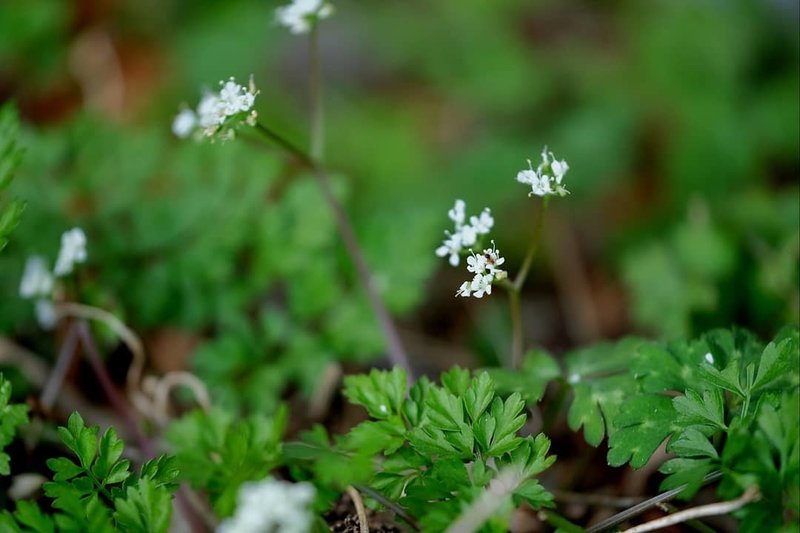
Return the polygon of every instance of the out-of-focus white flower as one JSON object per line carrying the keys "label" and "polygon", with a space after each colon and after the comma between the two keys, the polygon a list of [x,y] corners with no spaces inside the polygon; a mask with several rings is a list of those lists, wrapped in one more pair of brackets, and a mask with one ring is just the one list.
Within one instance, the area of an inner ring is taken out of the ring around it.
{"label": "out-of-focus white flower", "polygon": [[87,258],[86,246],[87,242],[84,232],[79,228],[74,228],[62,234],[61,246],[53,273],[58,277],[67,275],[73,272],[74,264],[84,262]]}
{"label": "out-of-focus white flower", "polygon": [[491,215],[491,211],[489,208],[485,208],[479,217],[474,216],[470,217],[470,224],[478,234],[488,234],[493,226],[495,221]]}
{"label": "out-of-focus white flower", "polygon": [[449,261],[452,266],[457,266],[460,261],[460,257],[463,251],[477,244],[480,236],[484,235],[489,233],[494,224],[494,220],[489,209],[484,209],[480,216],[470,216],[468,225],[464,223],[467,219],[465,210],[466,206],[463,200],[457,198],[453,208],[448,211],[448,217],[454,222],[454,232],[445,231],[446,237],[442,245],[436,249],[436,254],[441,257],[449,256]]}
{"label": "out-of-focus white flower", "polygon": [[175,135],[180,138],[187,138],[194,130],[198,121],[195,112],[190,109],[184,109],[174,118],[172,126],[172,130]]}
{"label": "out-of-focus white flower", "polygon": [[460,254],[462,250],[462,237],[460,233],[456,233],[447,237],[441,246],[438,247],[435,252],[437,256],[442,257],[449,256],[449,263],[453,266],[457,266],[460,260]]}
{"label": "out-of-focus white flower", "polygon": [[291,483],[270,478],[259,482],[244,484],[239,491],[235,514],[221,523],[217,529],[217,533],[306,533],[311,530],[312,518],[310,507],[315,497],[315,488],[310,483]]}
{"label": "out-of-focus white flower", "polygon": [[465,203],[462,199],[457,199],[452,209],[448,211],[448,216],[454,223],[457,230],[462,227],[464,223],[465,219]]}
{"label": "out-of-focus white flower", "polygon": [[47,266],[45,259],[40,256],[32,256],[27,259],[22,279],[20,284],[19,293],[21,297],[27,299],[43,297],[47,297],[52,293],[54,282],[53,276]]}
{"label": "out-of-focus white flower", "polygon": [[542,161],[534,171],[531,161],[528,160],[529,168],[521,170],[517,173],[516,180],[521,183],[531,186],[530,196],[536,195],[542,197],[553,195],[561,196],[565,196],[570,193],[562,184],[563,177],[569,169],[569,166],[565,160],[557,160],[552,152],[549,152],[545,146],[541,154]]}
{"label": "out-of-focus white flower", "polygon": [[44,330],[52,330],[57,321],[57,317],[53,300],[41,298],[35,302],[35,312],[38,323]]}
{"label": "out-of-focus white flower", "polygon": [[307,33],[316,21],[329,17],[333,12],[333,5],[323,0],[293,0],[291,4],[276,9],[276,19],[280,25],[287,27],[291,33],[296,34]]}
{"label": "out-of-focus white flower", "polygon": [[252,79],[247,87],[236,82],[233,77],[226,81],[220,81],[220,92],[205,92],[198,104],[196,111],[185,109],[178,114],[173,122],[173,133],[180,138],[187,137],[196,131],[200,131],[198,137],[216,137],[225,140],[234,137],[234,127],[243,123],[253,126],[258,114],[252,109],[258,92],[253,83]]}

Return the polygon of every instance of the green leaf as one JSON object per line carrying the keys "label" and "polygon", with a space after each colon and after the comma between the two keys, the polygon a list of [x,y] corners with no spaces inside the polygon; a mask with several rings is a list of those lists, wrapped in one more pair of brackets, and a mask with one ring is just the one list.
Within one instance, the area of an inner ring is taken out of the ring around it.
{"label": "green leaf", "polygon": [[786,339],[776,345],[773,341],[767,345],[761,356],[756,376],[751,388],[751,393],[776,386],[786,381],[794,381],[797,386],[798,362],[797,354],[799,349],[798,344],[791,339]]}
{"label": "green leaf", "polygon": [[112,468],[119,459],[124,449],[124,444],[117,436],[113,428],[109,428],[103,435],[100,440],[97,459],[91,469],[93,474],[100,479],[105,479],[109,474]]}
{"label": "green leaf", "polygon": [[521,394],[515,393],[507,398],[504,403],[500,398],[495,398],[491,407],[491,415],[494,419],[496,423],[494,430],[492,439],[487,454],[493,456],[499,456],[514,449],[522,439],[515,435],[522,427],[525,423],[526,419],[524,412],[525,405],[521,398]]}
{"label": "green leaf", "polygon": [[620,428],[609,439],[608,463],[612,466],[620,466],[628,462],[635,468],[640,468],[644,466],[661,443],[669,436],[678,429],[675,424],[677,416],[670,397],[651,395],[641,395],[628,400],[622,407],[614,422]]}
{"label": "green leaf", "polygon": [[473,423],[477,421],[491,402],[494,396],[494,390],[493,381],[487,373],[481,372],[470,384],[464,395],[464,405],[470,419]]}
{"label": "green leaf", "polygon": [[673,399],[673,405],[679,416],[680,421],[686,425],[701,424],[710,426],[714,430],[720,429],[723,430],[728,428],[725,423],[724,404],[724,398],[720,389],[715,388],[713,389],[704,391],[702,397],[698,393],[693,390],[687,390],[685,396],[680,396]]}
{"label": "green leaf", "polygon": [[694,428],[690,427],[685,430],[675,439],[670,444],[667,449],[668,451],[676,454],[682,457],[707,457],[715,460],[719,458],[718,452],[703,433]]}
{"label": "green leaf", "polygon": [[428,419],[435,427],[445,430],[450,430],[457,431],[464,423],[463,401],[457,396],[442,388],[433,388],[429,391],[426,403],[426,411]]}
{"label": "green leaf", "polygon": [[54,533],[55,527],[53,520],[42,512],[36,503],[31,501],[19,500],[17,504],[15,515],[17,520],[23,525],[38,533]]}
{"label": "green leaf", "polygon": [[114,500],[115,508],[114,517],[121,528],[134,533],[158,533],[165,532],[169,526],[172,507],[170,493],[164,488],[159,486],[150,478],[141,478],[136,484],[127,488],[124,498],[118,498]]}
{"label": "green leaf", "polygon": [[343,439],[344,448],[367,454],[374,454],[382,451],[391,455],[405,443],[405,428],[398,416],[391,420],[375,421],[365,421],[353,428]]}
{"label": "green leaf", "polygon": [[551,508],[555,506],[553,494],[549,492],[535,479],[529,479],[521,484],[513,493],[515,503],[519,505],[523,500],[535,510],[546,508]]}
{"label": "green leaf", "polygon": [[456,396],[463,396],[467,388],[470,384],[470,373],[469,371],[458,366],[454,366],[448,371],[441,374],[440,379],[443,387]]}
{"label": "green leaf", "polygon": [[370,416],[377,419],[385,419],[391,416],[400,414],[407,389],[407,374],[402,368],[396,367],[390,371],[382,371],[374,369],[367,375],[347,376],[344,381],[345,385],[344,394],[351,402],[365,407]]}
{"label": "green leaf", "polygon": [[681,492],[680,498],[685,499],[690,499],[702,486],[704,477],[715,469],[715,464],[712,460],[705,458],[674,458],[665,462],[658,470],[662,473],[669,475],[660,485],[660,489],[665,491],[673,489],[685,484],[688,486]]}
{"label": "green leaf", "polygon": [[490,368],[485,370],[494,382],[496,391],[504,395],[516,392],[521,394],[526,403],[531,404],[538,402],[544,394],[547,384],[561,375],[561,370],[553,357],[544,351],[532,350],[526,354],[519,369]]}
{"label": "green leaf", "polygon": [[6,475],[10,474],[9,456],[3,452],[4,448],[13,441],[18,427],[28,422],[28,409],[26,405],[22,404],[9,404],[12,391],[11,384],[0,373],[0,475]]}

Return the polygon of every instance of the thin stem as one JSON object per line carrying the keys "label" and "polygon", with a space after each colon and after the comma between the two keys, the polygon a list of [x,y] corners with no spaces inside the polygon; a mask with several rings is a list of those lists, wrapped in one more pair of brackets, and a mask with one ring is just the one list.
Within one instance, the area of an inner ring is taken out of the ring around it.
{"label": "thin stem", "polygon": [[311,158],[319,163],[323,162],[324,152],[324,120],[321,77],[319,35],[319,24],[314,23],[310,31],[309,52],[310,127],[310,152]]}
{"label": "thin stem", "polygon": [[[113,407],[122,417],[125,424],[138,443],[143,454],[147,457],[155,457],[157,453],[152,443],[139,426],[134,413],[122,395],[118,392],[105,367],[100,357],[98,349],[87,322],[84,320],[80,320],[71,326],[77,330],[89,362],[103,390]],[[176,500],[183,510],[192,531],[197,532],[208,531],[207,527],[200,522],[200,517],[196,516],[187,498],[188,488],[180,487],[175,495]]]}
{"label": "thin stem", "polygon": [[75,327],[69,327],[66,337],[57,355],[55,365],[42,391],[40,399],[41,404],[45,411],[50,411],[53,407],[60,391],[66,375],[74,358],[78,345],[79,333]]}
{"label": "thin stem", "polygon": [[550,510],[544,510],[538,513],[538,515],[541,520],[555,527],[558,531],[562,531],[568,533],[583,533],[585,530],[556,513]]}
{"label": "thin stem", "polygon": [[521,268],[514,280],[501,284],[509,293],[509,302],[512,325],[512,345],[511,368],[517,369],[521,366],[524,348],[523,343],[523,333],[521,317],[521,304],[520,293],[531,267],[536,252],[540,244],[545,213],[548,205],[548,199],[544,197],[535,221],[533,234]]}
{"label": "thin stem", "polygon": [[[686,488],[686,484],[680,486],[651,498],[594,525],[586,529],[588,533],[596,533],[613,527],[631,518],[639,515],[651,508],[676,497]],[[704,485],[712,482],[722,477],[722,472],[716,471],[705,476],[702,483]]]}
{"label": "thin stem", "polygon": [[144,455],[154,457],[156,452],[152,444],[142,431],[129,405],[122,395],[118,392],[102,361],[96,344],[86,321],[80,319],[73,327],[77,328],[88,360],[104,392],[108,398],[112,406],[122,417],[131,434],[135,437],[141,448]]}
{"label": "thin stem", "polygon": [[357,274],[386,339],[390,362],[395,365],[403,367],[407,372],[410,380],[412,373],[408,358],[399,336],[396,326],[375,284],[373,276],[369,268],[348,216],[342,205],[334,194],[329,174],[324,167],[299,148],[269,128],[259,123],[255,128],[269,140],[274,142],[293,156],[309,170],[313,173],[323,193],[323,197],[333,213],[336,225],[347,252],[356,270]]}
{"label": "thin stem", "polygon": [[536,252],[540,244],[545,215],[548,205],[548,198],[545,197],[542,201],[542,205],[538,211],[534,227],[534,232],[521,268],[516,277],[513,283],[514,288],[518,291],[520,291],[526,279]]}
{"label": "thin stem", "polygon": [[419,531],[420,530],[414,517],[408,513],[405,509],[376,490],[368,486],[357,484],[353,486],[360,492],[365,494],[392,511],[403,520],[415,531]]}
{"label": "thin stem", "polygon": [[513,287],[509,292],[509,303],[512,326],[512,349],[511,368],[516,369],[520,368],[523,356],[523,332],[521,320],[521,311],[520,292]]}
{"label": "thin stem", "polygon": [[742,507],[755,500],[759,497],[759,492],[758,487],[754,485],[748,488],[739,498],[729,501],[705,505],[692,508],[655,520],[640,525],[626,530],[624,533],[643,533],[660,529],[688,521],[704,517],[728,514]]}

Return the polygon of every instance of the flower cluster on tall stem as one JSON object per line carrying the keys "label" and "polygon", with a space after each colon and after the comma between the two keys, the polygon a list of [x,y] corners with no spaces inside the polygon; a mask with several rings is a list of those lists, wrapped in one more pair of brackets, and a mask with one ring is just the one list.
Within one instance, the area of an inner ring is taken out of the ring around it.
{"label": "flower cluster on tall stem", "polygon": [[518,182],[531,186],[531,191],[528,196],[537,196],[544,197],[553,195],[558,196],[567,196],[569,192],[563,183],[564,176],[569,169],[568,164],[563,160],[557,160],[552,152],[545,147],[541,153],[542,161],[534,170],[531,160],[528,160],[529,168],[521,170],[518,174],[516,178]]}
{"label": "flower cluster on tall stem", "polygon": [[172,130],[177,137],[182,138],[193,136],[199,139],[206,138],[228,140],[234,138],[236,128],[244,124],[254,127],[257,117],[257,113],[253,108],[258,92],[251,77],[248,87],[238,84],[232,76],[228,81],[220,81],[220,90],[216,92],[206,91],[195,110],[187,108],[182,109],[173,121]]}

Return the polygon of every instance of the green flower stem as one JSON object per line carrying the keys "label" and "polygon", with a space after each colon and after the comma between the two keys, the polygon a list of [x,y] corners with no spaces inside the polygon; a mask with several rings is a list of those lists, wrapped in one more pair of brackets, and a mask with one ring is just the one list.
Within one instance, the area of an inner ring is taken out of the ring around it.
{"label": "green flower stem", "polygon": [[521,318],[521,308],[520,293],[531,267],[532,263],[541,241],[544,219],[548,204],[548,198],[545,197],[537,214],[534,226],[534,232],[521,268],[513,282],[508,281],[501,284],[509,292],[509,302],[512,325],[512,348],[511,367],[515,369],[519,368],[522,362],[523,354],[523,334]]}
{"label": "green flower stem", "polygon": [[324,121],[320,59],[319,32],[319,24],[314,22],[310,31],[309,54],[310,130],[310,155],[313,160],[321,163],[324,158]]}
{"label": "green flower stem", "polygon": [[372,274],[348,216],[342,205],[334,194],[329,174],[322,164],[279,134],[258,122],[254,128],[268,140],[275,143],[294,157],[314,175],[323,193],[325,200],[333,212],[336,225],[347,252],[356,269],[357,274],[386,339],[389,358],[392,364],[405,368],[410,381],[413,376],[407,355],[402,343],[396,326],[377,288]]}

